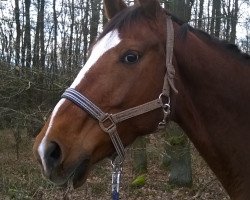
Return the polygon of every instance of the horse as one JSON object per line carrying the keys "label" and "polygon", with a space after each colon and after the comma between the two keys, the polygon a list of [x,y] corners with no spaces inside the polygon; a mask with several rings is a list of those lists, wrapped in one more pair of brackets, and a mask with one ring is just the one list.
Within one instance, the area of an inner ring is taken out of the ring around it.
{"label": "horse", "polygon": [[55,107],[50,117],[36,138],[33,149],[35,156],[41,165],[44,176],[57,184],[63,184],[71,179],[75,188],[84,183],[91,167],[104,158],[110,156],[116,151],[121,162],[124,156],[124,147],[132,143],[136,137],[151,133],[157,129],[159,124],[164,126],[166,121],[174,121],[180,125],[194,145],[218,178],[229,195],[231,199],[243,200],[250,199],[250,72],[250,56],[241,52],[236,46],[219,40],[182,22],[162,8],[158,0],[139,0],[137,4],[129,7],[121,0],[104,0],[104,6],[109,22],[97,39],[91,50],[89,59]]}

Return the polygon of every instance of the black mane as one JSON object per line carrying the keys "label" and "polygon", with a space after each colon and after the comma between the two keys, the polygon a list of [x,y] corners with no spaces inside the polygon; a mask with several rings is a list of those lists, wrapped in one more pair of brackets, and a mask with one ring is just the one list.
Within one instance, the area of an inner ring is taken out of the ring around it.
{"label": "black mane", "polygon": [[221,46],[221,47],[231,51],[234,54],[242,57],[246,59],[250,60],[250,55],[241,51],[237,45],[230,43],[229,42],[225,40],[221,40],[215,37],[214,37],[203,31],[192,27],[186,23],[182,21],[175,16],[171,15],[172,16],[172,20],[181,26],[180,30],[177,34],[178,38],[185,40],[188,32],[189,31],[193,33],[197,36],[202,39],[208,40],[209,42],[213,42],[219,46]]}

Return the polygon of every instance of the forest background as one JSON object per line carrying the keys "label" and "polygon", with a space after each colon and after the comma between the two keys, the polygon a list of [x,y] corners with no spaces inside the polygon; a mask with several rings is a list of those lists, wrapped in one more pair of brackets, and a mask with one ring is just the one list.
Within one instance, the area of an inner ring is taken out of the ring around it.
{"label": "forest background", "polygon": [[[102,29],[107,20],[103,14],[103,5],[101,0],[20,0],[6,1],[0,0],[0,60],[1,64],[0,71],[0,128],[28,128],[32,130],[40,127],[48,116],[52,108],[58,100],[66,87],[70,85],[74,78],[86,61],[88,54],[88,48]],[[249,0],[162,0],[162,6],[168,9],[182,20],[189,22],[191,26],[203,30],[216,37],[238,45],[246,53],[250,53],[250,5]],[[133,4],[131,0],[126,3]]]}

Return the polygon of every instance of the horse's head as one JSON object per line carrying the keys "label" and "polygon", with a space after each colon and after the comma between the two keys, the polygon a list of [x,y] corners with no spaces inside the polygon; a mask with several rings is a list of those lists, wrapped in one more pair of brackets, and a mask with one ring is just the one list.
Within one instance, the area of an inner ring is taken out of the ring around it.
{"label": "horse's head", "polygon": [[[137,5],[127,8],[121,0],[111,1],[106,0],[105,3],[106,12],[110,20],[105,29],[91,50],[89,59],[76,78],[71,87],[89,99],[103,111],[109,113],[117,113],[122,111],[145,103],[158,98],[159,95],[162,91],[164,76],[166,71],[165,62],[165,40],[166,15],[157,0],[139,1]],[[115,149],[108,134],[103,132],[99,125],[98,121],[74,103],[68,99],[62,98],[55,107],[49,119],[37,137],[34,146],[34,151],[35,155],[41,164],[43,169],[44,175],[52,181],[58,184],[62,184],[72,177],[74,186],[79,186],[84,182],[87,173],[90,166],[102,159],[114,153]],[[159,122],[162,118],[162,110],[160,108],[127,120],[117,124],[117,128],[119,136],[124,146],[130,144],[139,135],[147,134],[156,129]]]}

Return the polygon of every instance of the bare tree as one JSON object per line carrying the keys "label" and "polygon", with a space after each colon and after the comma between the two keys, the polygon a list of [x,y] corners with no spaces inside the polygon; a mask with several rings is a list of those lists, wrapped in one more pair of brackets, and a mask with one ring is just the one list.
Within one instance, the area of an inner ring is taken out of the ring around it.
{"label": "bare tree", "polygon": [[69,38],[68,53],[68,60],[67,65],[68,73],[71,74],[72,70],[72,58],[73,54],[72,56],[73,50],[73,37],[75,21],[75,9],[74,0],[72,0],[70,4],[70,2],[67,3],[69,3],[70,19],[71,20],[70,23],[70,34]]}
{"label": "bare tree", "polygon": [[200,0],[199,3],[199,7],[198,22],[198,28],[200,29],[204,28],[202,26],[203,19],[202,21],[204,10],[204,0]]}
{"label": "bare tree", "polygon": [[54,32],[53,36],[54,35],[53,39],[54,41],[53,51],[52,56],[53,54],[52,59],[52,73],[56,73],[58,69],[57,60],[57,44],[58,46],[57,42],[58,28],[57,12],[56,9],[56,0],[53,0],[53,20]]}
{"label": "bare tree", "polygon": [[41,3],[39,15],[40,15],[39,22],[40,41],[40,52],[41,50],[40,60],[39,64],[43,72],[45,68],[45,58],[46,54],[45,49],[45,44],[44,27],[44,14],[45,0],[40,0]]}
{"label": "bare tree", "polygon": [[219,38],[220,34],[221,20],[221,1],[219,0],[215,0],[213,1],[214,5],[214,8],[212,9],[215,9],[215,26],[214,35]]}
{"label": "bare tree", "polygon": [[231,14],[231,26],[230,39],[229,41],[234,44],[236,39],[236,28],[238,21],[238,17],[239,7],[238,0],[234,0],[234,2]]}
{"label": "bare tree", "polygon": [[92,14],[90,22],[90,44],[93,43],[93,42],[97,36],[98,30],[98,25],[100,24],[99,20],[100,22],[100,12],[101,4],[101,0],[92,0],[91,3],[91,10]]}
{"label": "bare tree", "polygon": [[19,9],[20,11],[19,4],[19,0],[15,0],[15,17],[16,29],[16,33],[15,50],[15,65],[18,66],[20,61],[20,49],[21,33],[20,16]]}
{"label": "bare tree", "polygon": [[88,37],[89,31],[88,27],[89,23],[89,19],[90,11],[89,1],[86,1],[85,13],[84,17],[81,22],[83,29],[84,34],[85,32],[83,40],[84,48],[84,62],[86,62],[87,58],[87,50],[89,46],[89,42]]}
{"label": "bare tree", "polygon": [[26,67],[29,68],[30,68],[31,64],[31,33],[30,16],[30,10],[31,0],[25,0],[25,27],[24,38],[22,44],[22,59],[21,57],[22,68]]}

